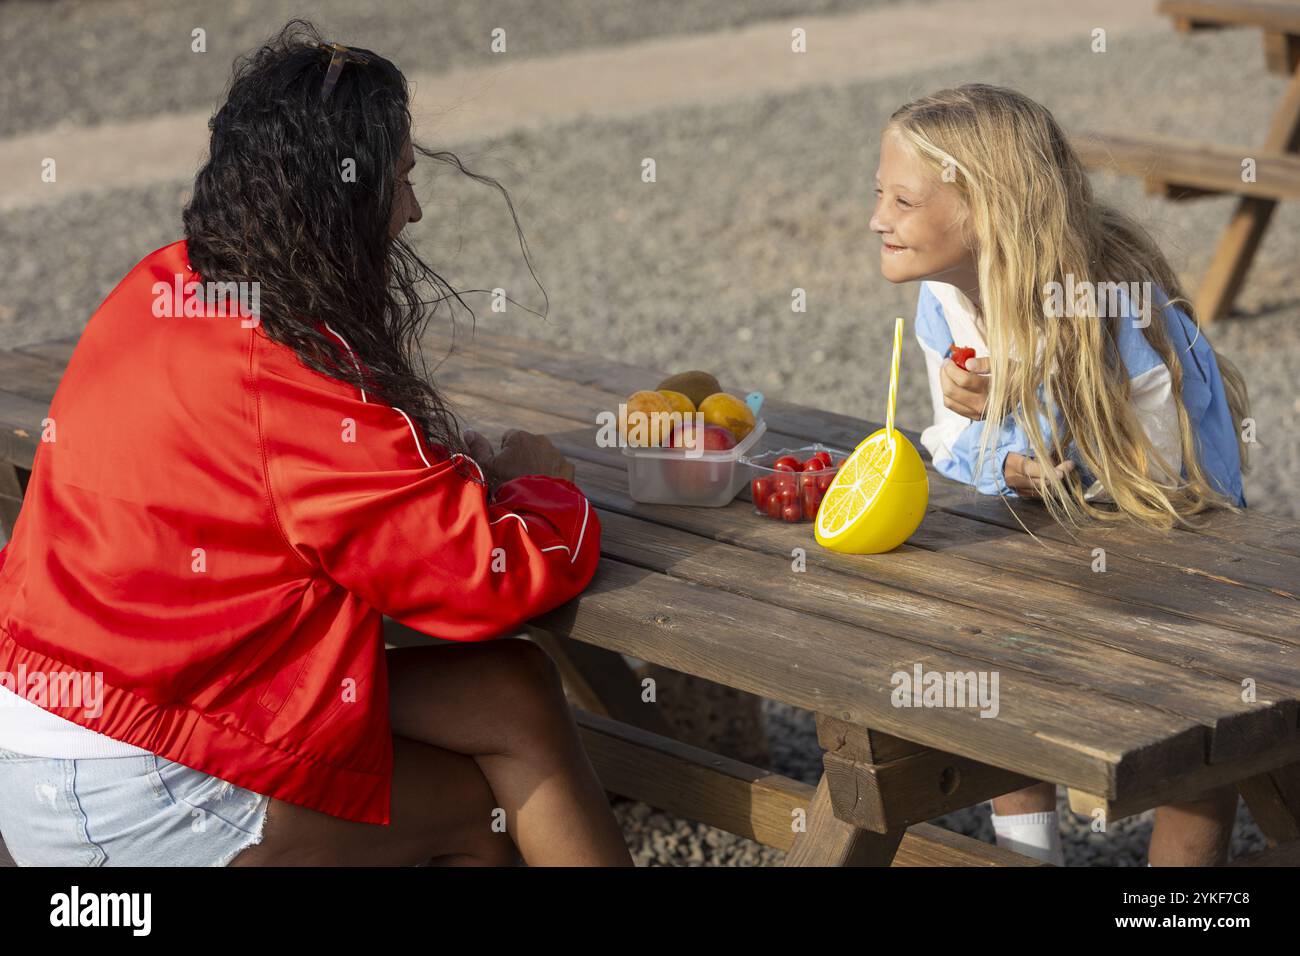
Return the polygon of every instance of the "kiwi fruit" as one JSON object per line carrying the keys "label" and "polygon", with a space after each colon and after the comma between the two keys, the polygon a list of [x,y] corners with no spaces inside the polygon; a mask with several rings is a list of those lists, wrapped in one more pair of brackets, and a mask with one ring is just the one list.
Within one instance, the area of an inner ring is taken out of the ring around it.
{"label": "kiwi fruit", "polygon": [[655,389],[675,391],[687,396],[697,408],[705,398],[722,390],[716,378],[708,372],[694,370],[675,374],[665,379]]}

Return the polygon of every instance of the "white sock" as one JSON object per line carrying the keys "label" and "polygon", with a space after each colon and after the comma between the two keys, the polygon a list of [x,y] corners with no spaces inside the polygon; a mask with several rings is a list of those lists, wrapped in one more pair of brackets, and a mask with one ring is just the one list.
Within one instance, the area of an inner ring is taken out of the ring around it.
{"label": "white sock", "polygon": [[1059,866],[1065,865],[1057,811],[1052,811],[1013,815],[991,814],[997,846]]}

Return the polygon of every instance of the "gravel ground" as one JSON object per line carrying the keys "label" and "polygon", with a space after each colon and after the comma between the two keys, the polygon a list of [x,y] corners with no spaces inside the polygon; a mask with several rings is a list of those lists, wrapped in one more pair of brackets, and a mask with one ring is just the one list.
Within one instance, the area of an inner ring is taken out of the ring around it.
{"label": "gravel ground", "polygon": [[[584,122],[457,147],[471,163],[500,176],[514,193],[552,307],[545,323],[518,310],[499,316],[480,308],[479,323],[628,361],[674,368],[707,367],[726,384],[868,417],[881,416],[887,377],[887,343],[894,314],[912,315],[916,287],[894,287],[880,279],[867,223],[879,128],[894,106],[938,86],[974,80],[1012,84],[1048,104],[1068,127],[1151,131],[1227,142],[1258,143],[1283,84],[1263,70],[1258,35],[1248,31],[1176,37],[1171,30],[1097,56],[1082,42],[849,87],[815,90],[721,107],[675,110],[623,122]],[[178,212],[188,185],[177,183],[6,215],[0,227],[8,268],[0,271],[0,346],[74,333],[131,263],[179,235]],[[230,50],[162,85],[146,70],[118,76],[122,55],[87,53],[86,39],[98,35],[118,51],[129,41],[123,10],[149,12],[157,3],[55,4],[63,16],[41,17],[33,4],[7,4],[0,27],[19,64],[0,77],[1,135],[63,119],[84,122],[202,105],[222,82]],[[1253,508],[1300,516],[1300,442],[1295,428],[1300,402],[1287,362],[1300,345],[1300,204],[1279,209],[1239,302],[1246,315],[1212,328],[1215,345],[1242,368],[1250,383],[1259,438],[1246,491]],[[419,240],[429,259],[466,288],[504,287],[525,304],[537,306],[503,212],[489,197],[446,174],[422,170],[426,213]],[[597,19],[529,18],[527,41],[539,53],[657,33],[708,28],[788,12],[779,1],[673,6],[616,2]],[[1176,204],[1146,197],[1135,182],[1104,176],[1095,180],[1102,195],[1137,215],[1153,229],[1189,285],[1201,274],[1232,205],[1228,199]],[[780,853],[625,801],[616,806],[640,863],[749,865],[777,861]],[[523,2],[458,6],[438,23],[404,14],[410,2],[368,22],[392,35],[394,55],[424,64],[433,49],[449,67],[476,62],[463,38],[480,36]],[[775,770],[814,783],[821,763],[810,714],[765,701],[761,711]],[[1144,862],[1150,815],[1118,823],[1103,837],[1066,812],[1067,861],[1072,864],[1139,865]],[[914,349],[907,355],[898,416],[904,427],[922,428],[928,407],[922,361]],[[170,27],[161,17],[136,20],[148,40],[130,48],[157,73],[175,64]],[[972,808],[937,822],[991,840],[986,809]],[[1243,806],[1233,851],[1257,850],[1263,842]],[[62,57],[83,57],[79,85],[54,80]],[[354,21],[341,1],[322,4],[342,36]],[[795,316],[788,305],[793,287],[807,289],[808,313]],[[724,751],[744,749],[734,727],[714,740]],[[229,41],[239,48],[268,32],[260,23]],[[658,182],[640,182],[642,158],[656,158]],[[279,3],[267,3],[267,21],[283,20]],[[857,5],[825,1],[817,11]]]}
{"label": "gravel ground", "polygon": [[[388,0],[382,3],[359,3],[354,0],[266,0],[213,3],[208,0],[103,0],[99,2],[20,0],[0,7],[0,49],[5,49],[6,69],[0,74],[1,136],[63,123],[86,124],[217,105],[233,59],[261,43],[294,16],[310,18],[327,37],[377,50],[407,70],[437,71],[484,65],[495,56],[488,48],[493,29],[505,29],[509,55],[538,56],[677,33],[710,31],[799,14],[816,15],[897,3],[904,0],[746,0],[726,3],[672,0],[547,0],[543,14],[533,0]],[[206,30],[206,53],[191,52],[191,30]]]}

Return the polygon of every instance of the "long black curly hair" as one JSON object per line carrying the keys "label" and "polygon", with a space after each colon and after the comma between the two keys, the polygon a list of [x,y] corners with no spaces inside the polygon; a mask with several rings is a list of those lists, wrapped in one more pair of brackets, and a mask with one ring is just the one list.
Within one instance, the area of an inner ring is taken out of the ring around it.
{"label": "long black curly hair", "polygon": [[[320,96],[331,55],[313,24],[295,18],[262,47],[237,61],[226,101],[210,121],[210,153],[183,214],[190,266],[207,281],[258,281],[261,325],[270,338],[293,349],[307,367],[357,386],[409,414],[429,439],[453,453],[466,451],[456,418],[429,378],[420,343],[427,321],[446,302],[454,326],[458,306],[474,316],[460,293],[421,258],[408,242],[389,233],[401,150],[412,128],[406,79],[393,63],[368,49],[352,48],[369,62],[346,63],[328,100]],[[512,201],[499,181],[470,171],[452,152],[429,150],[413,142],[413,149],[500,191],[512,215],[525,261],[533,268]],[[354,351],[359,368],[319,323],[336,331]],[[355,176],[342,175],[346,159],[355,161]]]}

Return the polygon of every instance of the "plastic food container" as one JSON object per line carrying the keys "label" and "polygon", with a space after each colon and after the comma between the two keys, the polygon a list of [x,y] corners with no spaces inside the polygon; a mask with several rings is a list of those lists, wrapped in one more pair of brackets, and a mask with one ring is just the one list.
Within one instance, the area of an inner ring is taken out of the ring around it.
{"label": "plastic food container", "polygon": [[733,448],[721,451],[701,451],[690,457],[688,449],[659,447],[623,447],[622,452],[627,459],[629,494],[635,502],[712,507],[721,507],[730,503],[750,479],[749,469],[740,463],[740,459],[754,447],[766,430],[765,420],[759,418],[751,432]]}
{"label": "plastic food container", "polygon": [[[742,463],[748,469],[755,512],[773,519],[794,523],[813,520],[822,497],[840,467],[851,453],[815,443],[793,449],[785,448],[742,458]],[[776,461],[785,456],[792,456],[802,463],[821,450],[832,457],[832,467],[808,471],[784,471],[772,467]]]}

